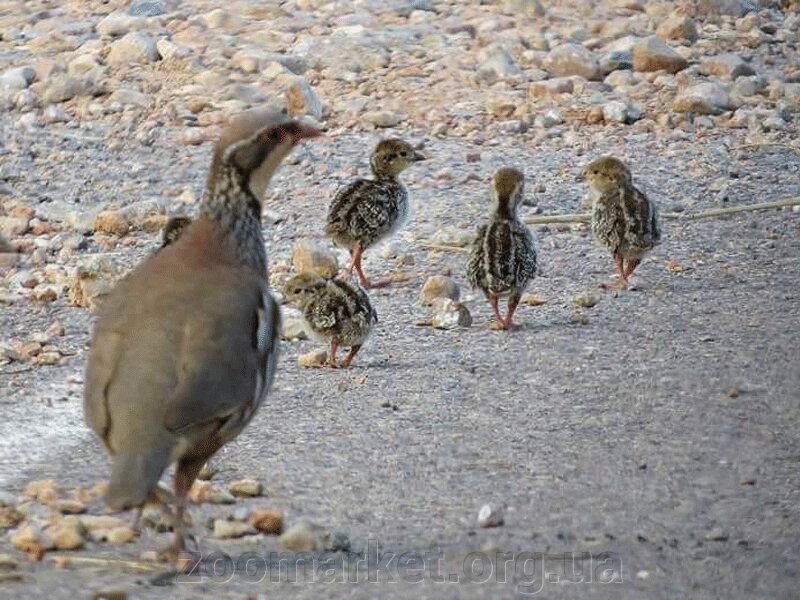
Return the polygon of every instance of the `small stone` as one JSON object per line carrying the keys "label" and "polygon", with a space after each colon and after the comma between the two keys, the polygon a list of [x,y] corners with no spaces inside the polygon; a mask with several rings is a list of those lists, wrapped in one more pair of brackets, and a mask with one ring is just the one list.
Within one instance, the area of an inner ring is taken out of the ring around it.
{"label": "small stone", "polygon": [[307,80],[301,76],[297,76],[287,90],[287,111],[290,116],[298,116],[309,115],[318,121],[322,119],[323,115],[323,104]]}
{"label": "small stone", "polygon": [[322,550],[329,552],[348,552],[351,547],[351,541],[349,536],[345,531],[334,530],[323,535],[321,540],[322,542]]}
{"label": "small stone", "polygon": [[529,87],[529,96],[536,98],[555,97],[564,94],[572,94],[574,89],[574,82],[572,78],[568,77],[558,77],[550,79],[531,83]]}
{"label": "small stone", "polygon": [[673,74],[685,69],[688,65],[687,60],[673,50],[657,37],[651,37],[637,44],[632,49],[634,71],[647,72],[659,71],[663,70]]}
{"label": "small stone", "polygon": [[74,550],[82,548],[85,543],[79,521],[63,521],[48,530],[48,534],[52,539],[56,549],[61,550]]}
{"label": "small stone", "polygon": [[187,128],[181,132],[180,137],[181,142],[185,145],[199,145],[207,141],[207,133],[201,128],[194,127],[192,128]]}
{"label": "small stone", "polygon": [[196,481],[193,485],[189,493],[189,499],[198,504],[202,503],[217,504],[234,504],[236,500],[232,494],[209,481]]}
{"label": "small stone", "polygon": [[127,106],[146,107],[150,106],[152,102],[150,96],[132,88],[119,87],[109,96],[109,102],[113,103],[117,103],[123,106]]}
{"label": "small stone", "polygon": [[379,128],[389,128],[394,127],[403,121],[405,117],[399,113],[386,110],[366,112],[363,116],[365,121]]}
{"label": "small stone", "polygon": [[130,15],[142,17],[153,17],[163,15],[165,12],[165,4],[163,0],[133,0],[128,7],[128,12]]}
{"label": "small stone", "polygon": [[431,323],[434,328],[447,330],[459,328],[466,328],[472,326],[472,318],[467,307],[448,298],[436,298],[433,303],[433,314]]}
{"label": "small stone", "polygon": [[432,305],[437,298],[448,298],[456,302],[460,299],[460,290],[458,284],[450,277],[440,275],[436,275],[428,278],[424,284],[420,293],[419,301],[421,305],[428,306]]}
{"label": "small stone", "polygon": [[136,534],[135,530],[131,527],[125,524],[124,526],[116,527],[109,530],[105,531],[104,541],[113,545],[122,545],[130,542],[135,538]]}
{"label": "small stone", "polygon": [[694,21],[690,18],[686,16],[673,16],[664,20],[659,26],[656,31],[656,36],[665,41],[687,41],[691,43],[697,41],[698,37],[697,27]]}
{"label": "small stone", "polygon": [[487,504],[482,506],[478,515],[478,525],[482,528],[489,528],[501,526],[504,522],[504,509],[500,506],[492,504]]}
{"label": "small stone", "polygon": [[0,89],[13,90],[23,90],[36,80],[36,70],[28,66],[7,69],[0,77]]}
{"label": "small stone", "polygon": [[101,590],[94,593],[91,600],[129,600],[129,597],[126,591],[120,590]]}
{"label": "small stone", "polygon": [[20,524],[24,519],[24,515],[15,508],[11,506],[0,506],[0,530],[13,528]]}
{"label": "small stone", "polygon": [[602,76],[596,56],[582,45],[575,43],[566,43],[553,48],[544,59],[541,66],[549,73],[555,77],[563,77],[575,75],[591,80],[600,80]]}
{"label": "small stone", "polygon": [[111,210],[99,212],[93,221],[93,231],[111,234],[119,236],[123,236],[127,234],[130,228],[130,224],[123,211]]}
{"label": "small stone", "polygon": [[729,53],[704,58],[698,66],[698,73],[703,75],[716,77],[731,80],[735,80],[741,77],[756,75],[756,71],[737,54]]}
{"label": "small stone", "polygon": [[313,368],[322,366],[327,363],[328,355],[328,351],[325,349],[316,349],[298,356],[298,365],[305,368]]}
{"label": "small stone", "polygon": [[81,524],[85,530],[89,532],[100,531],[105,531],[128,526],[127,522],[119,518],[106,515],[83,515],[79,517]]}
{"label": "small stone", "polygon": [[294,552],[313,551],[320,549],[322,545],[314,526],[305,521],[301,521],[290,528],[281,535],[279,539],[279,543],[283,549]]}
{"label": "small stone", "polygon": [[502,4],[506,13],[514,16],[521,15],[525,15],[533,17],[543,17],[546,13],[545,9],[539,0],[504,0]]}
{"label": "small stone", "polygon": [[142,32],[130,32],[118,40],[112,43],[106,61],[110,65],[123,65],[131,63],[148,63],[157,61],[159,57],[155,42],[152,37]]}
{"label": "small stone", "polygon": [[606,122],[612,122],[625,123],[628,119],[628,106],[625,102],[619,101],[611,101],[603,106],[603,117]]}
{"label": "small stone", "polygon": [[316,274],[324,278],[332,278],[336,276],[339,270],[338,260],[335,255],[326,247],[307,238],[302,238],[295,243],[292,253],[292,264],[297,273],[308,272]]}
{"label": "small stone", "polygon": [[528,293],[524,293],[520,300],[520,304],[530,306],[539,306],[544,304],[548,301],[542,296]]}
{"label": "small stone", "polygon": [[723,86],[715,82],[704,82],[685,89],[676,97],[672,104],[672,109],[677,112],[684,113],[694,113],[704,115],[714,115],[729,109],[731,105],[729,94]]}
{"label": "small stone", "polygon": [[29,228],[30,218],[24,217],[0,216],[0,234],[10,237],[16,237],[25,234]]}
{"label": "small stone", "polygon": [[213,527],[213,537],[219,539],[228,539],[239,538],[245,535],[254,533],[252,528],[246,523],[221,519],[215,519]]}
{"label": "small stone", "polygon": [[592,293],[588,293],[586,294],[581,294],[573,297],[572,302],[574,305],[580,308],[590,308],[595,306],[600,300],[600,295]]}
{"label": "small stone", "polygon": [[18,568],[19,565],[17,560],[9,554],[0,554],[0,569],[5,569],[9,570]]}
{"label": "small stone", "polygon": [[263,495],[263,484],[255,479],[244,479],[232,482],[228,486],[229,491],[235,496],[242,497],[257,497]]}
{"label": "small stone", "polygon": [[521,78],[524,74],[511,55],[506,48],[500,45],[494,45],[487,50],[483,63],[479,68],[476,74],[476,80],[480,83],[493,84],[499,80],[510,78]]}
{"label": "small stone", "polygon": [[638,570],[636,574],[636,578],[642,580],[644,580],[648,579],[650,575],[648,571],[644,570]]}
{"label": "small stone", "polygon": [[721,528],[717,527],[710,530],[704,534],[704,538],[709,541],[723,542],[729,540],[729,534]]}
{"label": "small stone", "polygon": [[238,26],[239,21],[238,17],[227,10],[222,8],[217,8],[203,15],[202,17],[208,27],[211,29],[226,28]]}
{"label": "small stone", "polygon": [[433,234],[432,239],[433,243],[439,245],[459,247],[467,247],[473,243],[475,236],[474,232],[454,227],[444,227]]}
{"label": "small stone", "polygon": [[37,526],[29,525],[19,530],[16,534],[12,535],[10,539],[12,546],[18,550],[26,554],[32,560],[37,561],[41,561],[47,551],[53,549],[54,545],[51,539],[44,535]]}
{"label": "small stone", "polygon": [[55,301],[58,297],[58,291],[52,286],[44,284],[36,286],[33,296],[36,301],[43,302],[51,302]]}
{"label": "small stone", "polygon": [[550,109],[541,114],[537,115],[533,122],[538,128],[548,129],[557,125],[564,123],[564,119],[561,113],[558,109]]}
{"label": "small stone", "polygon": [[296,340],[308,339],[305,322],[302,312],[298,309],[284,305],[280,307],[282,332],[282,339],[289,341]]}
{"label": "small stone", "polygon": [[112,12],[99,21],[96,26],[96,30],[100,35],[108,37],[119,37],[131,32],[143,21],[136,15],[126,14],[122,12]]}
{"label": "small stone", "polygon": [[271,509],[255,509],[249,518],[250,525],[260,532],[269,535],[279,535],[283,532],[284,522],[283,513],[277,510]]}
{"label": "small stone", "polygon": [[44,123],[49,124],[64,122],[68,121],[69,118],[66,112],[61,106],[54,104],[50,104],[45,109],[42,116]]}
{"label": "small stone", "polygon": [[59,500],[56,504],[57,509],[63,514],[74,515],[86,512],[87,506],[82,502],[75,500]]}
{"label": "small stone", "polygon": [[49,479],[47,480],[40,480],[29,482],[23,491],[23,496],[29,499],[34,500],[42,504],[49,505],[56,501],[60,489],[54,480]]}
{"label": "small stone", "polygon": [[94,312],[98,308],[101,301],[110,292],[116,279],[120,274],[120,268],[116,262],[109,261],[107,257],[100,255],[96,255],[79,264],[69,282],[69,297],[71,305],[85,307]]}

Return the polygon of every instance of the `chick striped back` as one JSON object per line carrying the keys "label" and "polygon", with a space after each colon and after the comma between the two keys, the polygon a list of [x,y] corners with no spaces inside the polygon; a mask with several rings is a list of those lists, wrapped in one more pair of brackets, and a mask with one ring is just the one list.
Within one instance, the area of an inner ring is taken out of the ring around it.
{"label": "chick striped back", "polygon": [[368,337],[372,327],[377,321],[377,314],[366,292],[354,281],[336,278],[326,281],[324,286],[320,287],[304,308],[304,317],[313,334],[326,341],[335,340],[340,344],[349,346],[360,344]]}
{"label": "chick striped back", "polygon": [[338,246],[350,247],[357,243],[366,248],[373,245],[402,226],[408,217],[408,194],[404,185],[398,179],[386,177],[374,180],[359,179],[338,191],[330,205],[325,231]]}
{"label": "chick striped back", "polygon": [[592,229],[597,239],[613,253],[619,253],[628,258],[639,258],[661,241],[661,229],[657,207],[642,191],[631,184],[620,189],[606,193],[595,200],[592,213]]}
{"label": "chick striped back", "polygon": [[494,218],[490,223],[479,228],[467,265],[467,274],[470,284],[481,289],[484,293],[496,295],[523,290],[529,281],[537,274],[537,257],[534,239],[528,228],[514,218]]}

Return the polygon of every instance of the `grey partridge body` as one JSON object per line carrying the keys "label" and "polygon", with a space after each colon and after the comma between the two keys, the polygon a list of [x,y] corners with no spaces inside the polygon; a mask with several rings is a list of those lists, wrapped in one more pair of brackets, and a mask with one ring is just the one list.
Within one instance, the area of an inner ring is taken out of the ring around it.
{"label": "grey partridge body", "polygon": [[235,119],[217,143],[199,217],[173,242],[149,257],[116,286],[104,303],[94,330],[87,366],[84,399],[85,418],[113,458],[106,503],[113,509],[123,510],[156,500],[171,514],[157,483],[167,466],[175,462],[175,540],[170,550],[173,557],[183,548],[183,517],[186,494],[206,460],[240,433],[262,403],[274,377],[280,330],[279,311],[267,288],[266,255],[260,220],[262,196],[274,171],[296,143],[319,133],[314,129],[269,111],[250,111]]}
{"label": "grey partridge body", "polygon": [[630,169],[621,161],[613,157],[602,157],[584,167],[583,174],[590,187],[593,197],[591,228],[598,241],[609,250],[614,259],[618,277],[617,281],[612,287],[625,290],[629,284],[629,279],[645,255],[661,241],[661,230],[657,207],[644,193],[633,184]]}
{"label": "grey partridge body", "polygon": [[[533,235],[517,216],[517,207],[521,203],[524,189],[524,177],[520,171],[510,168],[498,169],[494,176],[492,186],[493,207],[489,223],[479,226],[467,264],[467,278],[472,287],[481,289],[491,304],[497,324],[501,329],[513,329],[513,316],[522,295],[530,280],[535,277],[537,270],[537,253]],[[506,318],[500,314],[498,303],[501,296],[508,296],[508,308]]]}
{"label": "grey partridge body", "polygon": [[[311,273],[301,273],[288,280],[284,287],[285,294],[288,300],[297,304],[303,315],[307,330],[315,338],[330,344],[330,351],[328,365],[332,367],[348,367],[369,336],[377,320],[377,314],[366,291],[352,280],[338,278],[327,279]],[[349,352],[340,364],[336,364],[336,353],[340,346],[350,347]]]}
{"label": "grey partridge body", "polygon": [[385,139],[375,147],[370,163],[374,179],[358,179],[338,191],[330,204],[325,231],[337,246],[348,248],[351,253],[350,272],[356,270],[361,285],[368,290],[370,283],[362,269],[362,257],[365,250],[393,234],[404,225],[409,216],[408,191],[398,176],[414,161],[424,160],[424,156],[414,150],[412,146],[400,139]]}

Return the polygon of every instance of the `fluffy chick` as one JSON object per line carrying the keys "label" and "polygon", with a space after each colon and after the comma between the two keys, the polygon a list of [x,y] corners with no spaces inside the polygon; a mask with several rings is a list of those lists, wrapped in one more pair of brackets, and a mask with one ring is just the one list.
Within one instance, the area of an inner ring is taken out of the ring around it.
{"label": "fluffy chick", "polygon": [[618,276],[617,281],[610,286],[603,284],[603,288],[627,289],[629,283],[629,279],[647,252],[660,242],[661,234],[657,207],[643,192],[633,185],[630,170],[622,161],[614,157],[606,156],[592,162],[584,168],[582,174],[589,186],[593,196],[593,203],[591,224],[593,233],[600,243],[610,251],[614,259]]}
{"label": "fluffy chick", "polygon": [[375,147],[370,162],[374,179],[358,179],[338,191],[330,205],[325,231],[337,246],[349,248],[351,255],[350,274],[355,269],[362,287],[369,289],[370,283],[362,269],[362,255],[365,250],[394,233],[405,224],[409,216],[408,191],[398,177],[411,163],[426,159],[410,145],[401,139],[384,139]]}
{"label": "fluffy chick", "polygon": [[[355,281],[335,278],[326,279],[315,274],[306,272],[296,275],[287,281],[284,287],[284,293],[288,301],[295,303],[302,312],[308,332],[317,339],[330,344],[328,367],[348,367],[370,334],[373,327],[377,320],[377,314],[366,292]],[[337,364],[336,354],[340,345],[351,348],[341,363]]]}
{"label": "fluffy chick", "polygon": [[[513,316],[523,292],[531,279],[535,277],[537,270],[537,254],[533,235],[517,216],[517,207],[522,201],[524,189],[524,176],[518,169],[502,168],[495,173],[492,184],[493,205],[489,223],[480,226],[467,263],[467,278],[472,287],[481,289],[491,304],[497,324],[502,329],[513,329]],[[505,318],[501,316],[498,305],[500,296],[508,296],[508,310]]]}

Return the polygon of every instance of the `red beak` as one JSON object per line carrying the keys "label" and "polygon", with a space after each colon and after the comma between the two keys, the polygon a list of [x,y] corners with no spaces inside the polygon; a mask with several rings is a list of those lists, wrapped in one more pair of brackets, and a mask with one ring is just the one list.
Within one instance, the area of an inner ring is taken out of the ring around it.
{"label": "red beak", "polygon": [[310,125],[297,121],[295,121],[290,132],[292,138],[292,142],[296,144],[303,140],[318,137],[323,135],[322,131],[319,129]]}

